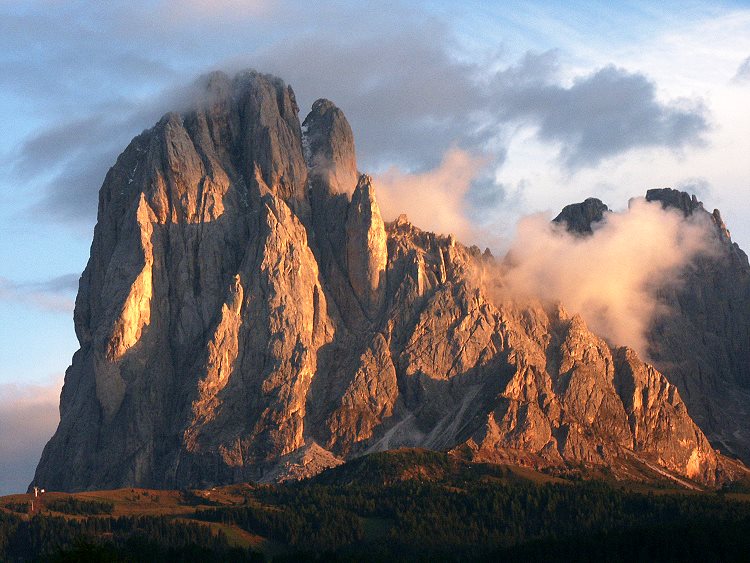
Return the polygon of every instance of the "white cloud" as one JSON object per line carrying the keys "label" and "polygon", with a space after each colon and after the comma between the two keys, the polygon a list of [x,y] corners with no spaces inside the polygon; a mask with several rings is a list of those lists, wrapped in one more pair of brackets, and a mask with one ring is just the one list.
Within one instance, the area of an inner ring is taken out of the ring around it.
{"label": "white cloud", "polygon": [[44,446],[54,432],[59,421],[59,397],[63,379],[61,375],[45,384],[15,384],[0,383],[0,495],[23,492],[32,480],[34,471]]}
{"label": "white cloud", "polygon": [[705,214],[697,214],[686,220],[680,211],[662,208],[660,202],[649,203],[642,199],[633,199],[627,212],[607,213],[602,222],[595,224],[593,235],[583,237],[568,233],[563,225],[551,223],[548,216],[539,214],[526,217],[519,223],[518,232],[509,252],[511,268],[503,278],[504,290],[512,295],[562,302],[570,313],[580,313],[595,333],[606,338],[615,345],[628,345],[647,358],[646,334],[656,314],[670,314],[654,297],[658,288],[680,284],[680,275],[695,257],[716,252],[710,232],[711,226]]}
{"label": "white cloud", "polygon": [[391,221],[397,218],[400,214],[405,213],[413,224],[420,228],[443,234],[453,234],[465,242],[474,238],[475,233],[468,214],[466,198],[472,182],[478,175],[486,164],[486,159],[472,155],[462,150],[454,148],[445,154],[441,163],[437,168],[421,173],[409,174],[393,166],[375,178],[376,195],[384,220]]}

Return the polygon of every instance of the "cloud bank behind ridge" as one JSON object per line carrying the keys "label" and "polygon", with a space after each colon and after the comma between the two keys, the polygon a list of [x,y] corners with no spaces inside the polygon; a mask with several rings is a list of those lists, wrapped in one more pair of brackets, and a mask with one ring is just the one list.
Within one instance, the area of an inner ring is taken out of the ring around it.
{"label": "cloud bank behind ridge", "polygon": [[634,349],[644,358],[648,358],[647,331],[656,315],[667,315],[671,312],[656,300],[656,290],[663,287],[679,285],[682,275],[697,257],[713,255],[717,250],[709,221],[700,215],[685,219],[679,211],[661,208],[661,204],[636,197],[625,211],[605,214],[604,220],[596,225],[592,235],[583,237],[568,232],[563,225],[551,223],[548,216],[539,213],[520,220],[516,237],[509,251],[510,268],[502,278],[503,296],[543,299],[562,303],[569,313],[579,313],[593,331],[617,346],[626,345]]}

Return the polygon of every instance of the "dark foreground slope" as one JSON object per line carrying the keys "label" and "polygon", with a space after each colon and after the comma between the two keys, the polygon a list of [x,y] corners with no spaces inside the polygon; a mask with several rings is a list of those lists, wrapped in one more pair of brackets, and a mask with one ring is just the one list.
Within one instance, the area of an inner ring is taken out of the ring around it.
{"label": "dark foreground slope", "polygon": [[0,560],[106,561],[317,560],[373,561],[497,560],[614,561],[743,561],[750,551],[750,495],[728,492],[698,492],[674,488],[674,482],[643,484],[553,476],[518,467],[468,463],[452,455],[426,450],[402,450],[368,455],[304,481],[272,485],[237,485],[200,491],[158,491],[138,489],[45,495],[36,505],[36,515],[28,517],[28,495],[0,498]]}

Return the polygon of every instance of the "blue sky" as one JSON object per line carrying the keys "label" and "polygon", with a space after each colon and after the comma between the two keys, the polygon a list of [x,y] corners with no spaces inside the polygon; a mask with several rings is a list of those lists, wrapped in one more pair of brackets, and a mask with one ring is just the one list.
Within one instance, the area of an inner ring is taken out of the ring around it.
{"label": "blue sky", "polygon": [[[71,321],[76,279],[86,264],[95,219],[97,190],[107,169],[131,138],[180,103],[195,77],[218,67],[231,71],[247,67],[278,74],[294,87],[303,113],[317,97],[328,97],[342,107],[353,125],[361,170],[386,175],[449,178],[452,171],[468,181],[436,187],[435,202],[441,192],[461,201],[462,213],[483,229],[458,233],[471,241],[504,247],[519,217],[535,212],[550,212],[593,195],[617,209],[656,185],[678,187],[696,192],[709,208],[719,207],[740,246],[750,249],[750,158],[750,117],[746,102],[750,89],[750,6],[745,2],[405,2],[322,1],[314,10],[307,3],[284,0],[219,0],[95,2],[49,0],[0,3],[0,114],[4,119],[0,147],[0,343],[0,443],[16,440],[19,406],[31,404],[43,423],[16,457],[0,453],[0,494],[30,480],[29,465],[54,425],[61,378],[77,346]],[[423,226],[444,231],[452,226],[436,223]]]}

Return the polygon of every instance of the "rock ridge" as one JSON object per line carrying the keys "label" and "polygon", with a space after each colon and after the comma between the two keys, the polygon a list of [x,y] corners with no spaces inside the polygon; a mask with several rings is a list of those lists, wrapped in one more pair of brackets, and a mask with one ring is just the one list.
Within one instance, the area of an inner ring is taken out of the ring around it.
{"label": "rock ridge", "polygon": [[[679,284],[655,289],[654,297],[667,313],[655,318],[649,330],[649,357],[679,390],[692,416],[716,448],[750,463],[750,426],[746,414],[750,398],[750,267],[747,256],[733,240],[717,209],[710,213],[694,194],[668,188],[658,188],[647,190],[646,201],[661,203],[662,208],[679,210],[685,218],[700,217],[714,227],[708,234],[716,251],[715,255],[698,257],[683,274]],[[583,209],[588,206],[586,202],[565,207],[578,209],[574,216],[585,216]],[[572,231],[581,232],[580,226],[575,222]]]}
{"label": "rock ridge", "polygon": [[592,225],[602,221],[605,213],[610,211],[608,207],[600,200],[592,197],[587,199],[582,203],[566,205],[563,209],[553,220],[553,223],[564,224],[568,231],[578,234],[583,235],[592,233]]}
{"label": "rock ridge", "polygon": [[[490,300],[477,275],[495,259],[448,237],[420,230],[404,217],[386,225],[380,214],[371,177],[357,173],[353,136],[343,113],[327,100],[317,100],[301,126],[294,92],[279,79],[252,71],[232,77],[217,72],[204,79],[198,101],[183,113],[171,113],[132,141],[103,180],[90,259],[81,279],[74,315],[80,347],[65,375],[59,427],[43,453],[33,482],[56,491],[136,486],[174,488],[304,476],[363,453],[406,446],[461,451],[477,460],[508,461],[540,467],[585,465],[610,468],[619,479],[642,478],[639,467],[649,463],[669,475],[709,486],[721,484],[743,468],[718,454],[691,418],[675,385],[628,349],[614,349],[587,328],[581,317],[550,303]],[[593,221],[607,210],[594,200],[581,217]]]}

